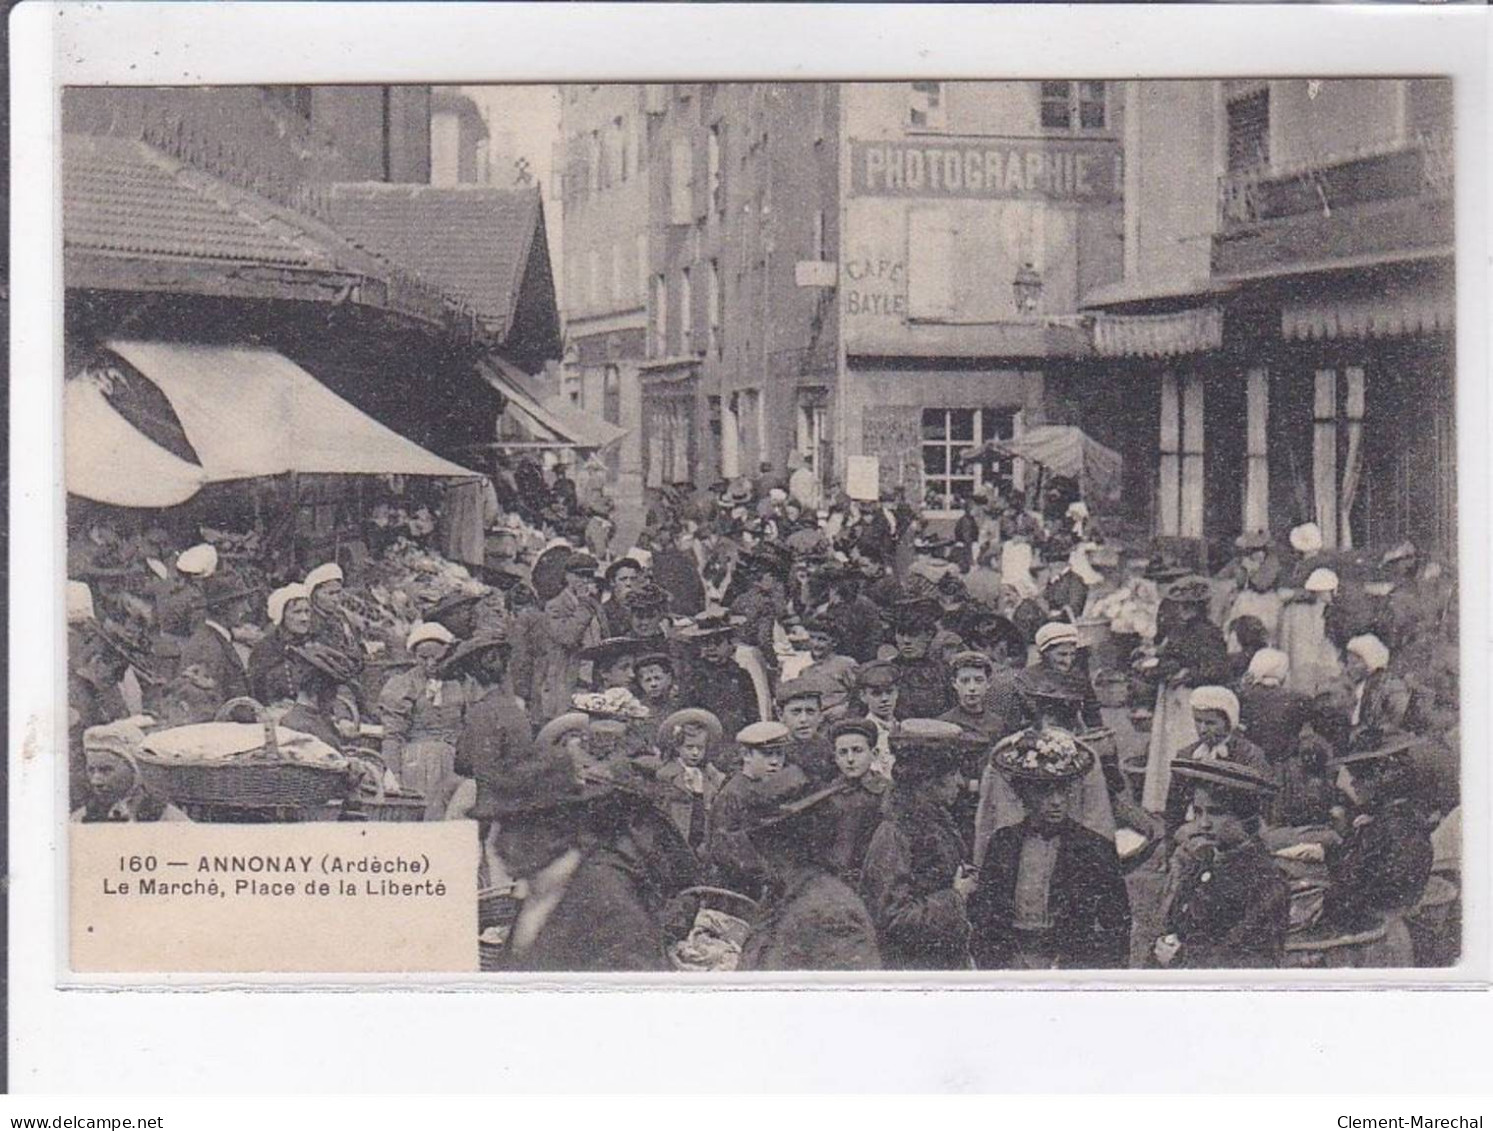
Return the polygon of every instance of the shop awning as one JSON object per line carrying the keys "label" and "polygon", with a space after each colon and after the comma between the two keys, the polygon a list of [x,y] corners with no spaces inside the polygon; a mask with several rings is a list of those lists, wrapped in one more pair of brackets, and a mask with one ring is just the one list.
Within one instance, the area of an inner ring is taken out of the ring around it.
{"label": "shop awning", "polygon": [[86,376],[67,380],[64,385],[64,437],[66,490],[71,494],[115,506],[160,508],[178,505],[195,495],[207,479],[203,469],[176,456],[140,432],[111,405],[100,386]]}
{"label": "shop awning", "polygon": [[499,357],[491,357],[479,365],[479,371],[508,401],[508,409],[521,417],[527,430],[536,440],[586,450],[602,449],[614,443],[626,434],[626,430],[587,413],[544,402],[528,388],[529,377]]}
{"label": "shop awning", "polygon": [[1408,289],[1388,293],[1300,300],[1286,303],[1282,309],[1282,335],[1289,339],[1373,338],[1451,330],[1454,325],[1454,297],[1450,290],[1428,288],[1422,291]]}
{"label": "shop awning", "polygon": [[1131,315],[1100,313],[1094,316],[1093,331],[1095,350],[1101,357],[1169,357],[1209,351],[1222,346],[1222,313],[1218,307],[1210,306],[1168,313]]}
{"label": "shop awning", "polygon": [[150,341],[114,340],[105,344],[157,386],[168,398],[209,482],[278,475],[292,472],[330,474],[394,474],[468,478],[477,473],[436,456],[356,409],[283,355],[267,348]]}

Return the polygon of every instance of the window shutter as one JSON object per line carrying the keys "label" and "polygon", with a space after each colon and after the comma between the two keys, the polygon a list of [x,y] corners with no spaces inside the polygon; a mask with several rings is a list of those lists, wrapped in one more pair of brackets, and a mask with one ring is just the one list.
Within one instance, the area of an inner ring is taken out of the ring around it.
{"label": "window shutter", "polygon": [[909,317],[930,319],[947,318],[955,312],[953,273],[957,232],[947,210],[915,210],[908,213],[908,248],[907,267],[908,311]]}
{"label": "window shutter", "polygon": [[693,189],[692,148],[688,140],[676,140],[671,147],[671,166],[670,223],[677,225],[688,225],[694,221]]}

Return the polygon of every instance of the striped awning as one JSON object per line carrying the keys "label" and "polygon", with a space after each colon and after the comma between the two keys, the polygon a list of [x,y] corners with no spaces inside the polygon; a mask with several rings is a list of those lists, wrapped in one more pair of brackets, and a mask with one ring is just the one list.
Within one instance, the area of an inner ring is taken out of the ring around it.
{"label": "striped awning", "polygon": [[1203,352],[1220,348],[1222,344],[1222,312],[1216,305],[1160,314],[1126,315],[1101,313],[1094,316],[1093,333],[1095,350],[1101,357],[1167,357]]}
{"label": "striped awning", "polygon": [[1289,340],[1328,340],[1342,338],[1377,338],[1451,330],[1454,325],[1454,295],[1447,288],[1428,288],[1424,290],[1402,290],[1392,293],[1323,298],[1288,302],[1282,309],[1282,335]]}

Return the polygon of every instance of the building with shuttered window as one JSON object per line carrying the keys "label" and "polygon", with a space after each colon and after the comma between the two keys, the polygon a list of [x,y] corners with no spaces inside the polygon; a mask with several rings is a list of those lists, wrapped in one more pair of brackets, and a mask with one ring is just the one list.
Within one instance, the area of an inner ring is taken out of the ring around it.
{"label": "building with shuttered window", "polygon": [[1280,532],[1309,519],[1321,525],[1329,548],[1381,547],[1406,539],[1446,554],[1455,553],[1456,529],[1452,90],[1448,79],[1244,81],[1125,83],[1125,255],[1122,281],[1085,293],[1085,304],[1097,317],[1095,344],[1110,366],[1110,384],[1147,418],[1127,453],[1147,472],[1152,528],[1160,534],[1222,541],[1244,530]]}

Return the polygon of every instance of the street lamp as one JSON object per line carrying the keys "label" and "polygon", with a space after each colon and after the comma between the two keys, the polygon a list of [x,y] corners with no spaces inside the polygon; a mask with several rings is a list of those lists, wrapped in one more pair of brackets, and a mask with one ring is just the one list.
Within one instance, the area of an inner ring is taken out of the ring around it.
{"label": "street lamp", "polygon": [[1023,262],[1017,271],[1013,283],[1013,291],[1017,313],[1026,315],[1035,313],[1039,309],[1043,285],[1042,277],[1032,262]]}

